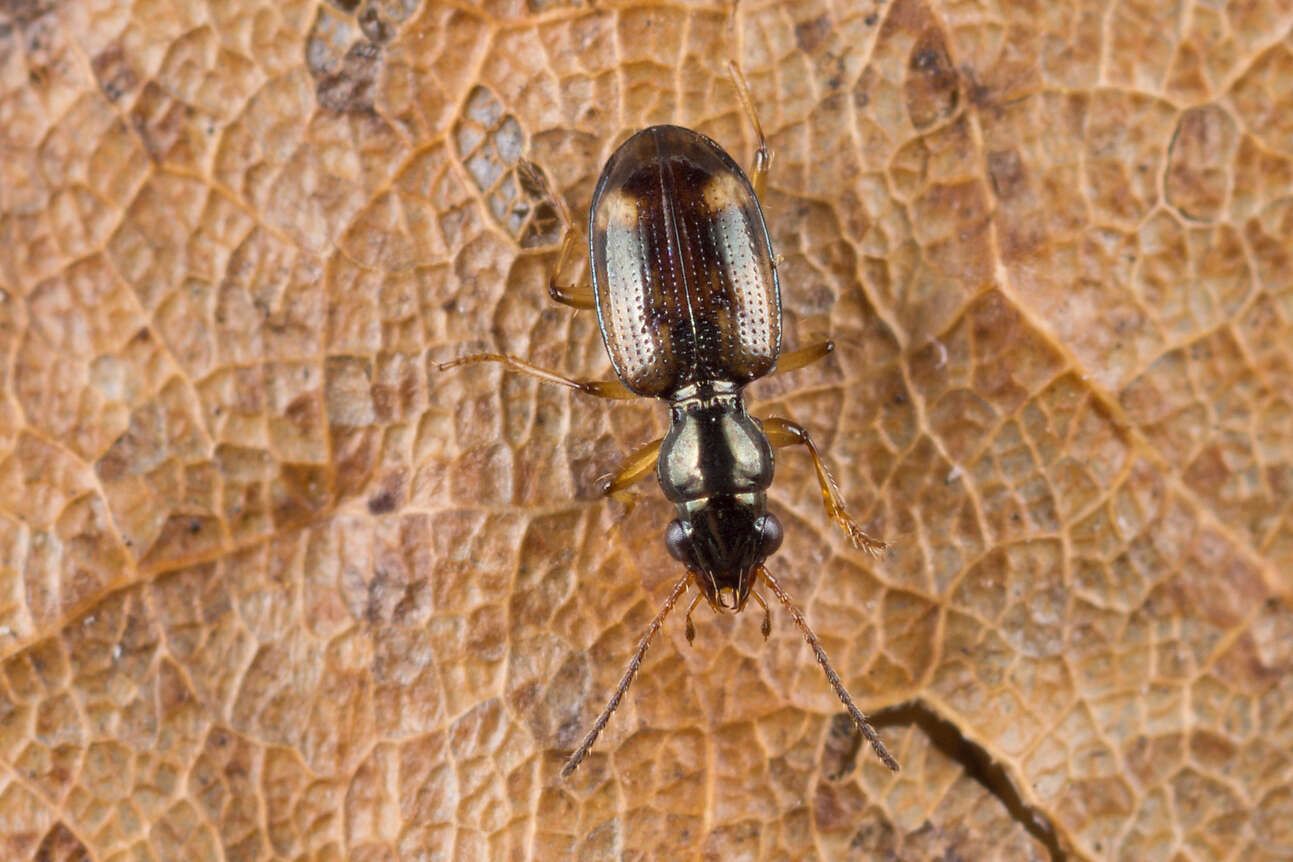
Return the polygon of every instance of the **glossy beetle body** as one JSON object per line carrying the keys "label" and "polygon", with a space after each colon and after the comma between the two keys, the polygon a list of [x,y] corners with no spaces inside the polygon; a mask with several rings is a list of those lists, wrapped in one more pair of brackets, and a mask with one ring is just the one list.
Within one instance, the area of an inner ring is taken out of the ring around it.
{"label": "glossy beetle body", "polygon": [[855,725],[889,768],[899,768],[844,687],[812,629],[763,563],[782,542],[782,526],[767,508],[767,490],[774,479],[774,448],[803,445],[812,458],[826,510],[858,547],[878,554],[886,544],[865,534],[853,521],[807,430],[786,418],[753,419],[745,409],[744,386],[773,372],[797,369],[831,353],[829,341],[781,354],[781,297],[776,263],[759,199],[771,158],[739,68],[729,63],[731,78],[760,143],[751,178],[713,141],[697,132],[671,125],[652,126],[630,137],[607,161],[594,192],[588,222],[591,286],[564,284],[558,280],[575,238],[566,206],[531,165],[521,165],[532,185],[543,190],[567,227],[549,289],[552,298],[578,309],[596,309],[601,334],[617,378],[613,381],[579,381],[501,353],[472,354],[440,365],[441,370],[476,362],[498,362],[518,372],[603,398],[655,397],[670,405],[669,433],[631,455],[602,489],[613,496],[653,471],[677,515],[664,532],[667,550],[688,569],[647,629],[614,694],[562,771],[567,776],[583,760],[629,687],[651,641],[673,607],[693,582],[699,590],[686,611],[686,638],[693,640],[691,613],[702,596],[716,612],[740,612],[752,596],[764,611],[762,631],[766,639],[771,627],[767,603],[755,588],[764,584],[789,611]]}
{"label": "glossy beetle body", "polygon": [[671,429],[661,443],[656,475],[667,498],[676,504],[678,516],[665,535],[672,555],[702,576],[696,580],[713,607],[730,611],[741,610],[748,598],[756,567],[780,544],[781,529],[774,516],[766,513],[766,490],[772,482],[774,463],[771,447],[759,424],[746,413],[740,388],[775,369],[781,341],[780,293],[771,244],[761,208],[746,174],[714,141],[689,129],[663,124],[632,135],[608,160],[594,193],[588,222],[592,284],[602,336],[618,378],[634,394],[663,398],[671,405]]}

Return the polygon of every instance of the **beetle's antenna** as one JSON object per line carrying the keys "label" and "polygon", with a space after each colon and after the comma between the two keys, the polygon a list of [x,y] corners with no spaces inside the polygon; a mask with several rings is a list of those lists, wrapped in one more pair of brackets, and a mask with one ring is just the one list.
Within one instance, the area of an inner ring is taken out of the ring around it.
{"label": "beetle's antenna", "polygon": [[761,567],[757,570],[776,596],[786,608],[801,631],[823,669],[830,684],[847,710],[854,723],[886,766],[894,772],[899,771],[899,765],[895,758],[890,754],[865,716],[856,706],[830,662],[819,640],[807,623],[801,611],[795,606],[776,580],[765,568]]}
{"label": "beetle's antenna", "polygon": [[689,585],[692,576],[689,571],[675,586],[654,619],[650,624],[614,693],[577,750],[571,756],[561,771],[561,777],[568,777],[581,763],[623,698],[642,662],[647,649],[653,638],[662,626],[667,616]]}

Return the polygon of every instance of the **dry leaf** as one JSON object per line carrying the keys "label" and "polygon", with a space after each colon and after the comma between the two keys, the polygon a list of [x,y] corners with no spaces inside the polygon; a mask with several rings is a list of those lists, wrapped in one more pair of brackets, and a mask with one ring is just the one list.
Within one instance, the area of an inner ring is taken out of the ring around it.
{"label": "dry leaf", "polygon": [[[16,859],[775,858],[1272,859],[1293,857],[1293,367],[1293,11],[1287,3],[958,4],[916,0],[723,4],[422,1],[152,3],[0,1],[0,754],[0,856]],[[722,67],[741,60],[777,156],[764,203],[782,267],[789,346],[828,331],[841,345],[832,361],[754,386],[759,405],[810,426],[865,526],[898,546],[878,563],[852,550],[828,524],[805,456],[783,454],[772,497],[789,533],[775,566],[905,769],[891,776],[859,743],[784,613],[764,645],[755,614],[720,619],[700,608],[694,648],[671,620],[591,758],[565,783],[556,772],[613,687],[642,628],[679,572],[661,542],[669,511],[652,487],[635,511],[597,499],[594,480],[664,426],[660,404],[606,404],[483,367],[437,375],[434,363],[488,345],[579,376],[608,373],[594,318],[546,300],[558,226],[515,167],[531,158],[577,212],[586,210],[601,163],[635,127],[672,121],[705,131],[747,162],[754,144]]]}

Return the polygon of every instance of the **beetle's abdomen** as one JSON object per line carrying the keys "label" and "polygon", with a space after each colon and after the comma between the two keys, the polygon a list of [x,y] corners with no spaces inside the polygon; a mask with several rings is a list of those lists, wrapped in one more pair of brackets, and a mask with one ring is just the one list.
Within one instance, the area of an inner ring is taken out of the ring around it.
{"label": "beetle's abdomen", "polygon": [[746,176],[728,155],[706,137],[676,126],[655,126],[633,136],[608,161],[595,192],[589,221],[593,282],[604,341],[618,377],[630,390],[645,396],[666,396],[691,382],[725,379],[742,385],[772,371],[780,348],[779,290],[763,215]]}

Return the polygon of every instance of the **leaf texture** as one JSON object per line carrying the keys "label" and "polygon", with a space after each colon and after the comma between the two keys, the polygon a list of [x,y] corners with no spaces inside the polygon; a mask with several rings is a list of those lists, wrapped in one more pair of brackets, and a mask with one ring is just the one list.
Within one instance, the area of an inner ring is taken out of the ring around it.
{"label": "leaf texture", "polygon": [[[96,2],[6,0],[0,9],[0,856],[17,859],[1244,859],[1290,859],[1293,849],[1293,9],[1280,0],[1225,3],[676,2]],[[566,782],[557,772],[612,690],[641,632],[680,572],[661,542],[669,508],[648,483],[634,509],[598,499],[597,479],[665,427],[658,403],[604,403],[481,366],[440,375],[436,363],[476,349],[498,349],[577,377],[610,373],[594,316],[552,305],[544,290],[561,235],[554,211],[516,166],[529,158],[582,220],[603,161],[637,127],[669,121],[702,130],[747,164],[755,144],[723,67],[741,61],[776,156],[764,204],[781,267],[788,347],[829,333],[840,347],[828,362],[755,384],[756,415],[786,415],[810,427],[865,528],[896,546],[877,562],[830,528],[806,457],[782,453],[771,498],[788,531],[774,571],[805,609],[852,692],[904,766],[891,775],[858,743],[806,647],[782,613],[765,645],[752,614],[719,619],[700,607],[694,647],[671,619],[589,760]]]}

